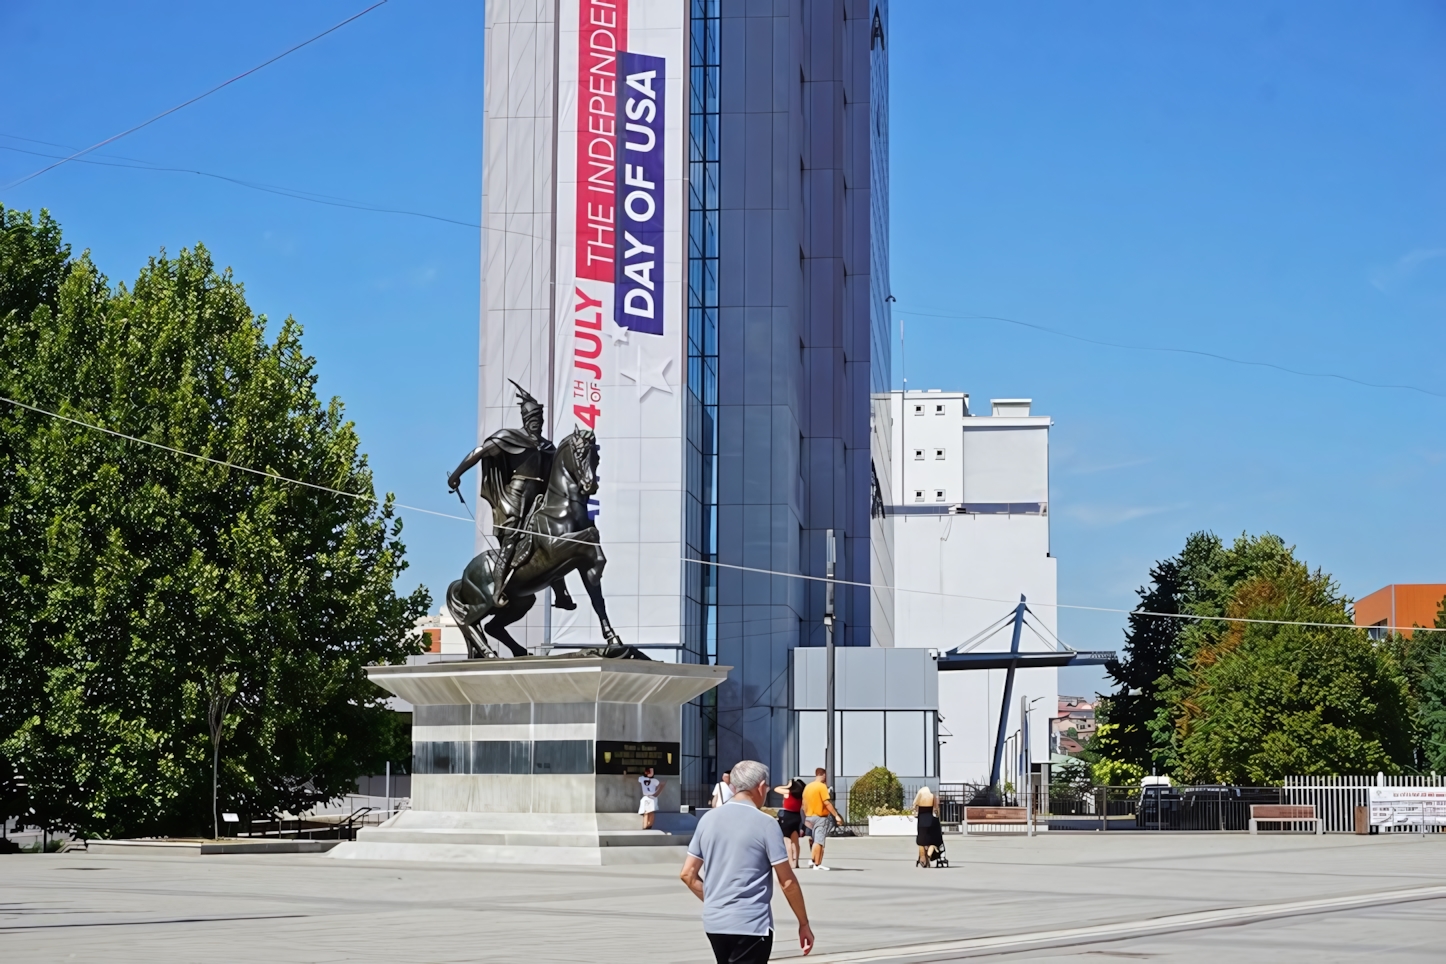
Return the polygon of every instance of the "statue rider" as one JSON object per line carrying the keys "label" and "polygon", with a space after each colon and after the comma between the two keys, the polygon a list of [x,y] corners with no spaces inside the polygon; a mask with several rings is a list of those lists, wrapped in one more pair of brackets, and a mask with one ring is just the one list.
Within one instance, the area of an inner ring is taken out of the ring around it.
{"label": "statue rider", "polygon": [[[448,478],[449,491],[459,491],[462,475],[475,464],[480,464],[480,496],[492,505],[494,525],[499,545],[496,552],[494,570],[494,609],[507,606],[506,588],[515,568],[515,556],[524,525],[538,497],[545,492],[555,453],[553,444],[542,436],[544,406],[514,381],[522,417],[523,429],[503,428],[494,433],[464,458]],[[575,606],[560,578],[554,587],[556,608],[571,609]]]}

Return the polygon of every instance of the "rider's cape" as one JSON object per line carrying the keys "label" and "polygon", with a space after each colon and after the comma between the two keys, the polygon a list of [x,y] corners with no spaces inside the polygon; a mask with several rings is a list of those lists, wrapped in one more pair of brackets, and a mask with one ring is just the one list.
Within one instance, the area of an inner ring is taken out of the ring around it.
{"label": "rider's cape", "polygon": [[[525,431],[515,428],[504,428],[490,435],[481,446],[482,454],[477,463],[480,479],[480,495],[493,507],[494,517],[501,519],[503,495],[512,477],[514,459],[535,449],[541,454],[541,475],[546,481],[556,449],[546,438],[536,442]],[[523,506],[522,511],[527,512],[531,507]]]}

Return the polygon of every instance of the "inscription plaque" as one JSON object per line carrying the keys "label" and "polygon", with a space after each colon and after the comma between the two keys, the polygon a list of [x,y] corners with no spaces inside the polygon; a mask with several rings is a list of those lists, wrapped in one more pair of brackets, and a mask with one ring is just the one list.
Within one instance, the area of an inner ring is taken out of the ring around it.
{"label": "inscription plaque", "polygon": [[639,742],[598,740],[595,745],[595,772],[599,774],[641,774],[645,768],[652,766],[658,776],[676,776],[680,774],[680,744],[676,742]]}

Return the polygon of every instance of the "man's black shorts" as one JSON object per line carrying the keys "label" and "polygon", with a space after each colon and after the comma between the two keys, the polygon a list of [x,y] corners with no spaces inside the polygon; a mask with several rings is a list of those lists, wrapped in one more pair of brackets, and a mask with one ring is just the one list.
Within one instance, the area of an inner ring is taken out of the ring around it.
{"label": "man's black shorts", "polygon": [[765,935],[706,934],[712,946],[717,964],[767,964],[770,958],[773,936],[771,932]]}

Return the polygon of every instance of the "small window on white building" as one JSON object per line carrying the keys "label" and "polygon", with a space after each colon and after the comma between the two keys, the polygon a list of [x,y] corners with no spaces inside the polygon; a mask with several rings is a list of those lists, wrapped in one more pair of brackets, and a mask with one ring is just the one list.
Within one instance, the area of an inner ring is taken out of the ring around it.
{"label": "small window on white building", "polygon": [[924,406],[921,404],[916,404],[914,407],[914,415],[922,415],[924,412]]}
{"label": "small window on white building", "polygon": [[945,490],[935,490],[935,502],[945,502]]}
{"label": "small window on white building", "polygon": [[945,449],[941,448],[934,449],[934,458],[937,460],[944,460],[946,456],[945,455]]}
{"label": "small window on white building", "polygon": [[914,449],[914,458],[917,460],[924,460],[924,449]]}
{"label": "small window on white building", "polygon": [[945,414],[945,406],[942,404],[936,404],[935,409],[935,415],[941,415]]}
{"label": "small window on white building", "polygon": [[914,501],[920,503],[924,502],[924,490],[914,490]]}

